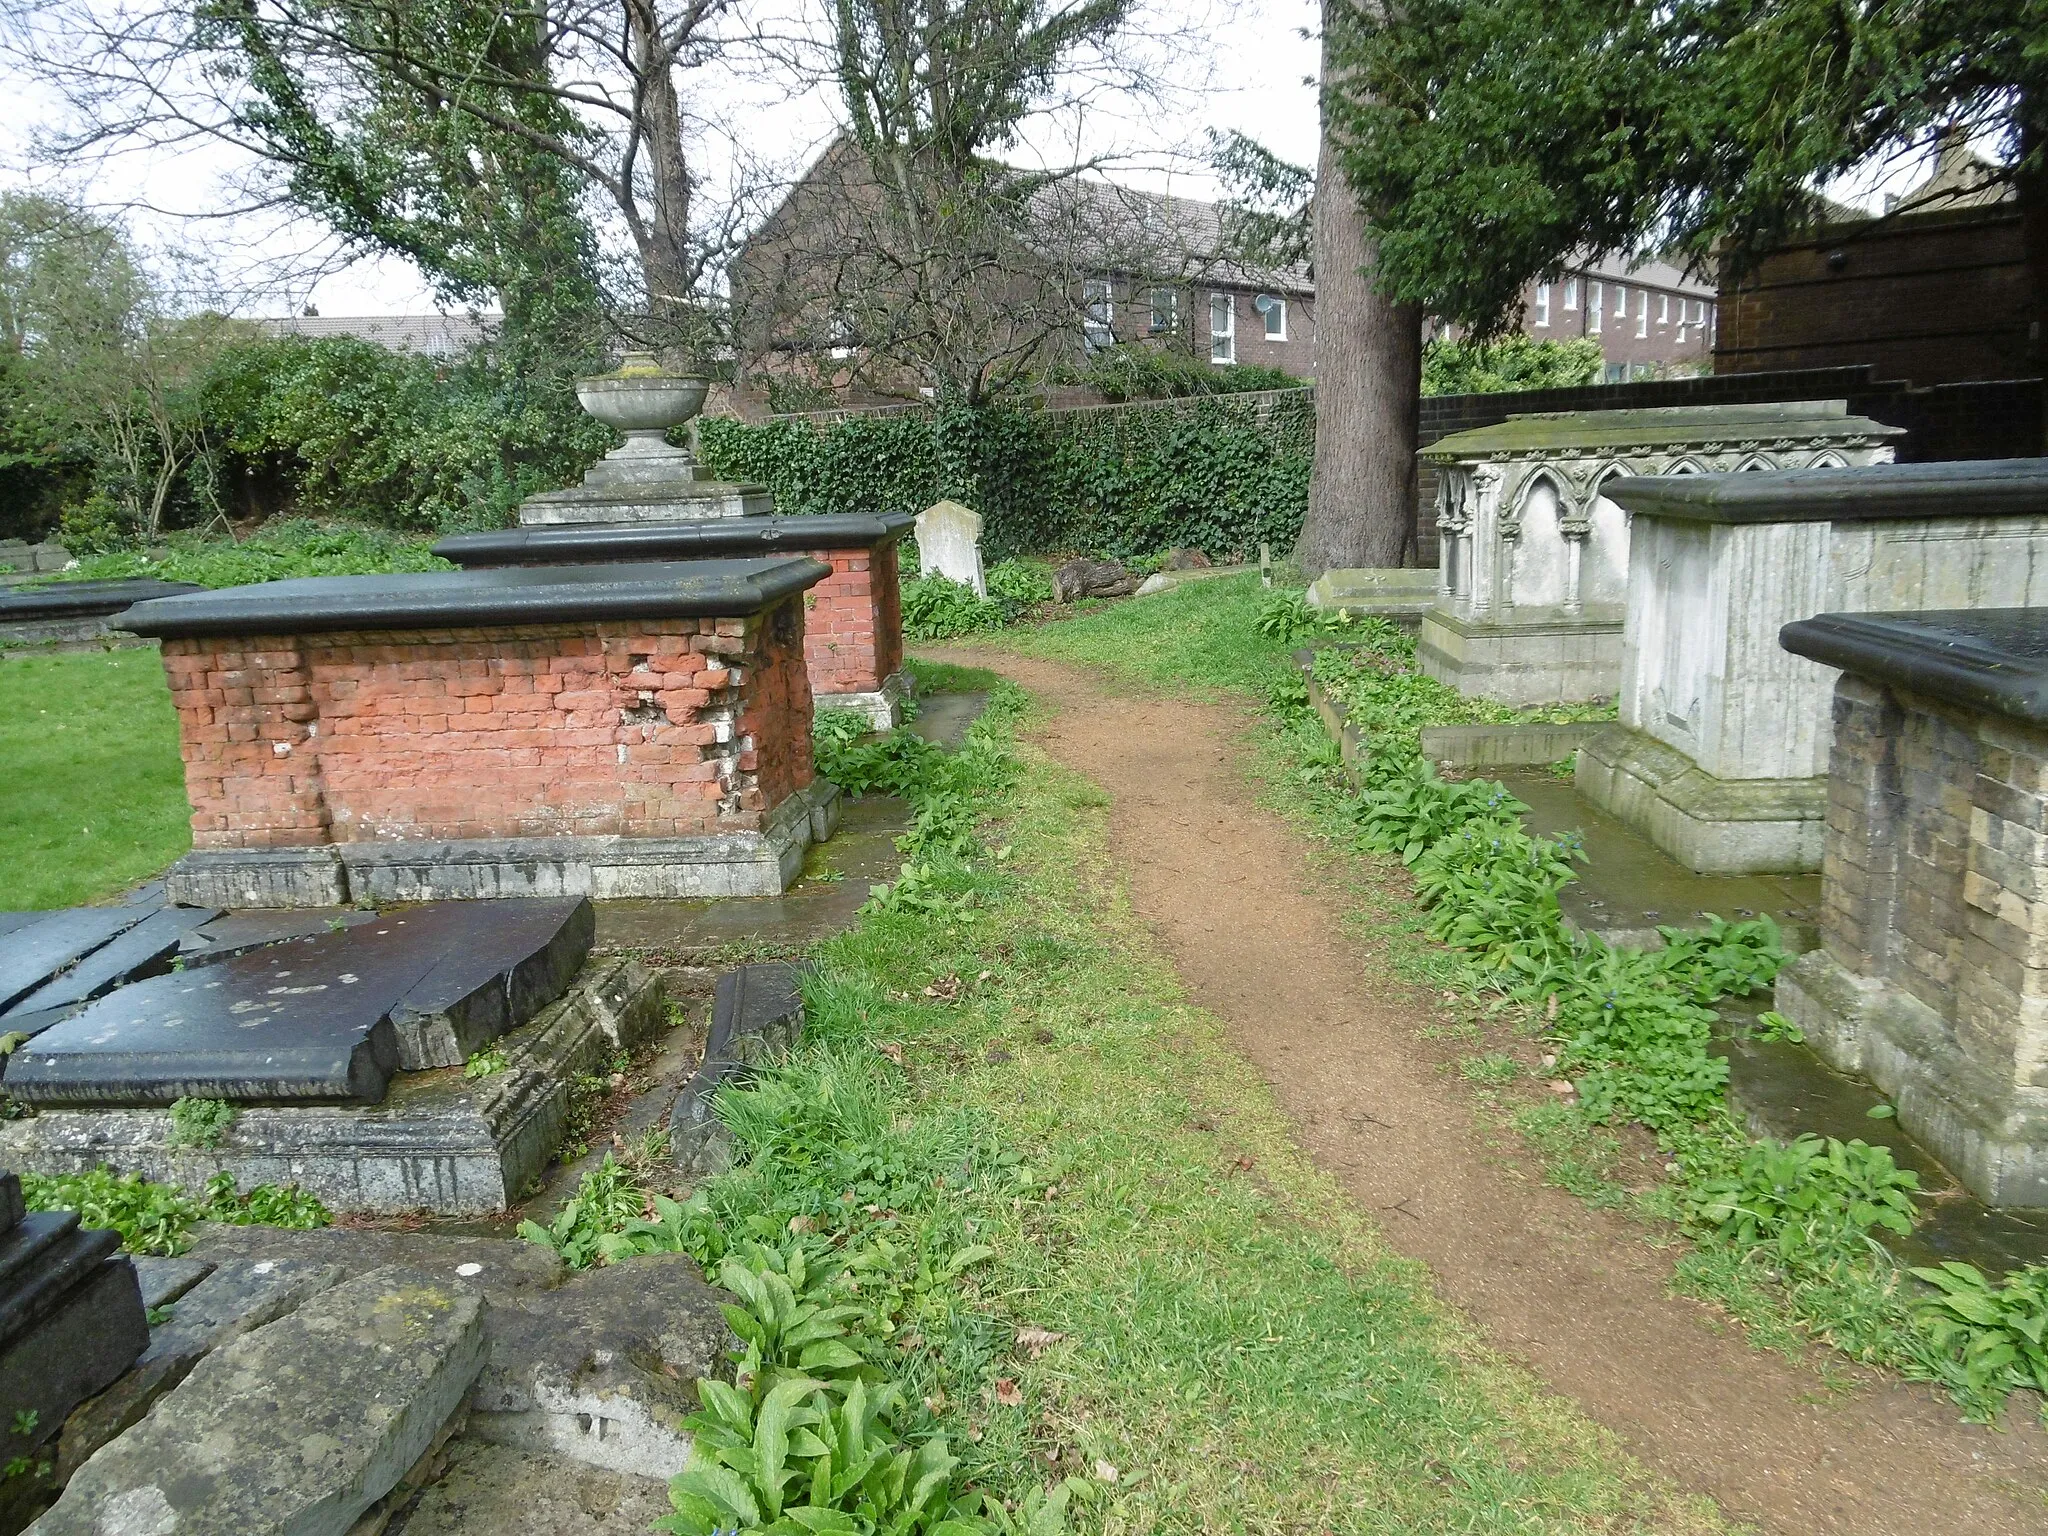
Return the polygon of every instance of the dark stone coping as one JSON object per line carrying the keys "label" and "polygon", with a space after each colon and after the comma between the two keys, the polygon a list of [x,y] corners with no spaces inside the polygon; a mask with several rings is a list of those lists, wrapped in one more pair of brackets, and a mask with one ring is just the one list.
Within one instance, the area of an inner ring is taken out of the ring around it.
{"label": "dark stone coping", "polygon": [[1693,521],[1728,524],[1981,517],[2018,514],[2048,515],[2048,458],[1901,464],[1711,474],[1619,477],[1605,482],[1601,493],[1632,513]]}
{"label": "dark stone coping", "polygon": [[119,614],[143,601],[204,592],[202,586],[149,579],[125,579],[104,581],[57,582],[36,588],[0,591],[0,622],[81,618]]}
{"label": "dark stone coping", "polygon": [[828,577],[831,568],[811,558],[775,559],[512,567],[465,571],[303,578],[153,600],[129,610],[119,622],[136,633],[163,637],[257,633],[443,629],[664,617],[747,617]]}
{"label": "dark stone coping", "polygon": [[2048,725],[2048,609],[1984,609],[1911,613],[1827,614],[1783,626],[1780,643],[1792,653],[1877,681],[2039,725]]}
{"label": "dark stone coping", "polygon": [[467,568],[599,559],[676,560],[723,554],[801,551],[871,546],[900,539],[916,525],[915,513],[825,514],[815,516],[715,518],[661,523],[557,525],[465,534],[444,539],[433,547],[434,554]]}

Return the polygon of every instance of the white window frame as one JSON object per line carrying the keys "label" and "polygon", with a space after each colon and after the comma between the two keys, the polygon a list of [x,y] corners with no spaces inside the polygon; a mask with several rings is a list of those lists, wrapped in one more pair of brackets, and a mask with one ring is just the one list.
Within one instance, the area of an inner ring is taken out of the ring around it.
{"label": "white window frame", "polygon": [[851,321],[843,312],[835,312],[829,316],[827,329],[828,337],[827,356],[836,361],[850,359],[855,351]]}
{"label": "white window frame", "polygon": [[1113,284],[1107,277],[1085,279],[1083,283],[1083,332],[1084,350],[1091,354],[1114,345],[1116,341],[1114,326],[1115,309]]}
{"label": "white window frame", "polygon": [[[1283,296],[1276,294],[1260,294],[1254,298],[1254,310],[1262,317],[1264,339],[1269,342],[1285,342],[1287,338],[1287,302]],[[1266,302],[1267,307],[1261,311],[1259,307],[1261,299]],[[1277,330],[1275,326],[1276,316],[1278,321]]]}
{"label": "white window frame", "polygon": [[1635,334],[1637,338],[1647,338],[1650,309],[1648,290],[1640,292]]}
{"label": "white window frame", "polygon": [[1549,328],[1551,324],[1551,310],[1550,283],[1538,283],[1535,288],[1534,307],[1535,317],[1533,323],[1536,328]]}
{"label": "white window frame", "polygon": [[1566,313],[1578,312],[1580,305],[1580,287],[1578,278],[1572,277],[1565,280],[1564,289],[1563,308]]}
{"label": "white window frame", "polygon": [[[1235,363],[1235,301],[1233,293],[1212,292],[1210,299],[1210,319],[1211,363],[1219,366]],[[1224,324],[1218,329],[1219,314]]]}
{"label": "white window frame", "polygon": [[1670,321],[1670,294],[1660,294],[1658,319],[1657,324],[1661,327],[1668,325]]}
{"label": "white window frame", "polygon": [[1179,290],[1169,287],[1155,287],[1150,290],[1149,305],[1148,333],[1154,335],[1177,333],[1180,327],[1179,310]]}
{"label": "white window frame", "polygon": [[1588,300],[1588,335],[1601,335],[1604,323],[1604,309],[1605,297],[1603,284],[1597,280],[1589,283]]}

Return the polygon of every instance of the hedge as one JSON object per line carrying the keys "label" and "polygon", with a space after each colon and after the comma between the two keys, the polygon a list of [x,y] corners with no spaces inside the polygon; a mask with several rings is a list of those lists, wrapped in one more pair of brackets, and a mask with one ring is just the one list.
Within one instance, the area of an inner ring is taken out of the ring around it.
{"label": "hedge", "polygon": [[1129,559],[1179,546],[1196,546],[1214,557],[1251,555],[1262,541],[1289,548],[1305,513],[1313,450],[1314,392],[1302,389],[1051,412],[1006,407],[897,412],[814,421],[780,419],[756,426],[728,419],[705,419],[698,438],[704,461],[716,474],[768,485],[781,511],[795,513],[918,511],[945,497],[974,506],[985,518],[984,546],[992,557],[1076,550]]}

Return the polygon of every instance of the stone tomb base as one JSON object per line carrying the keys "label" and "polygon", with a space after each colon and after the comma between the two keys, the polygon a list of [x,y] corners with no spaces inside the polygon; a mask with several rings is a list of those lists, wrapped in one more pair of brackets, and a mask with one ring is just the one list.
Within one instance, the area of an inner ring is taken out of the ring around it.
{"label": "stone tomb base", "polygon": [[1500,623],[1464,618],[1439,606],[1421,615],[1417,662],[1426,674],[1468,696],[1481,697],[1512,706],[1585,702],[1611,697],[1622,671],[1622,614],[1574,616],[1537,610],[1517,610],[1513,621]]}
{"label": "stone tomb base", "polygon": [[166,892],[180,902],[238,908],[329,906],[364,901],[376,903],[585,895],[595,899],[700,899],[779,895],[797,877],[809,842],[829,840],[838,827],[841,796],[836,785],[816,779],[773,809],[763,829],[674,838],[598,836],[409,841],[398,843],[350,843],[318,847],[203,850],[186,855],[166,874]]}
{"label": "stone tomb base", "polygon": [[501,1042],[508,1065],[485,1078],[466,1079],[461,1068],[400,1074],[381,1103],[364,1106],[250,1107],[239,1112],[215,1149],[175,1146],[169,1110],[129,1108],[44,1110],[33,1118],[0,1125],[0,1163],[39,1173],[83,1172],[104,1164],[199,1193],[214,1174],[228,1172],[244,1190],[262,1183],[297,1184],[339,1212],[394,1213],[423,1209],[445,1214],[485,1214],[506,1210],[549,1162],[568,1119],[572,1078],[603,1070],[613,1056],[652,1038],[666,1027],[666,995],[660,980],[629,959],[590,966],[569,995]]}
{"label": "stone tomb base", "polygon": [[822,561],[791,558],[575,565],[285,581],[141,603],[122,622],[159,638],[179,724],[196,850],[168,878],[173,898],[233,907],[554,895],[681,898],[778,894],[798,872],[805,844],[832,831],[835,792],[813,774],[803,594],[832,573]]}
{"label": "stone tomb base", "polygon": [[1642,732],[1617,724],[1599,731],[1580,750],[1574,777],[1580,797],[1636,830],[1681,863],[1700,874],[1798,873],[1814,871],[1821,862],[1827,792],[1825,779],[1722,780],[1709,775],[1681,751]]}

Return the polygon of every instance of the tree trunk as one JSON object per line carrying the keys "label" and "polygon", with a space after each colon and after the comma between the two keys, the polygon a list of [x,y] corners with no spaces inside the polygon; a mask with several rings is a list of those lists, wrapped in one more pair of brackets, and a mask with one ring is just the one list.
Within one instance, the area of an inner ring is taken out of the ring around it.
{"label": "tree trunk", "polygon": [[2022,92],[2018,108],[2020,168],[2015,180],[2015,193],[2020,209],[2024,259],[2029,285],[2029,360],[2036,375],[2044,377],[2042,435],[2035,452],[2048,454],[2048,101],[2035,91]]}
{"label": "tree trunk", "polygon": [[[1389,300],[1373,286],[1375,254],[1363,210],[1342,171],[1326,110],[1316,181],[1313,234],[1316,290],[1316,439],[1308,510],[1294,556],[1310,580],[1332,568],[1401,566],[1414,554],[1416,513],[1416,441],[1419,423],[1422,312],[1418,306]],[[1327,0],[1324,15],[1324,80],[1331,75],[1329,28],[1336,8],[1347,0]]]}

